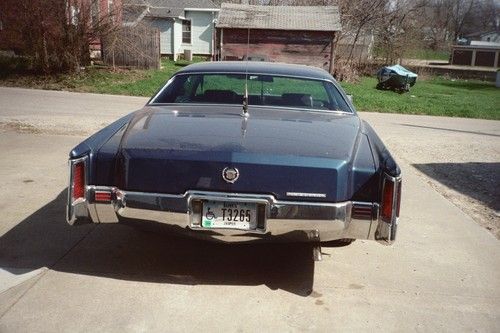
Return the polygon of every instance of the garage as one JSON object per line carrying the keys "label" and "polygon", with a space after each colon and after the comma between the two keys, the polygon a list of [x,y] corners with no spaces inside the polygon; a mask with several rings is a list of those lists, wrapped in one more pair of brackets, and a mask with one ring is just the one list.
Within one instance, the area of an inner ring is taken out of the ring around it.
{"label": "garage", "polygon": [[242,60],[246,59],[301,64],[319,67],[331,72],[333,65],[332,59],[334,35],[341,30],[339,11],[337,6],[262,6],[231,4],[222,4],[216,28],[216,59],[221,60]]}

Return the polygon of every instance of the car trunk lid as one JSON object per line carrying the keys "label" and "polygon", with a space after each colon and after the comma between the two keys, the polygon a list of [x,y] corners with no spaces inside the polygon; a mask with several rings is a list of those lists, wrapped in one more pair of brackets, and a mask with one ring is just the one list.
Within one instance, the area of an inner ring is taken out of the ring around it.
{"label": "car trunk lid", "polygon": [[[180,194],[193,190],[271,194],[280,199],[304,200],[308,198],[332,202],[347,200],[351,194],[345,180],[350,178],[350,169],[354,150],[359,132],[359,119],[353,114],[265,108],[250,108],[248,118],[240,116],[241,108],[230,106],[205,106],[179,107],[148,107],[134,117],[124,135],[120,146],[118,171],[120,187],[126,190],[147,192]],[[225,167],[238,168],[239,178],[233,183],[225,181],[222,174]]]}

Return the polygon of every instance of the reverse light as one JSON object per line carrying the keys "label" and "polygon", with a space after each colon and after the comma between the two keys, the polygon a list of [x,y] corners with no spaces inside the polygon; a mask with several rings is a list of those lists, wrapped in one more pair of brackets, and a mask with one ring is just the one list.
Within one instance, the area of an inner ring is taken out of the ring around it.
{"label": "reverse light", "polygon": [[85,197],[85,164],[83,160],[72,165],[72,197],[73,201]]}

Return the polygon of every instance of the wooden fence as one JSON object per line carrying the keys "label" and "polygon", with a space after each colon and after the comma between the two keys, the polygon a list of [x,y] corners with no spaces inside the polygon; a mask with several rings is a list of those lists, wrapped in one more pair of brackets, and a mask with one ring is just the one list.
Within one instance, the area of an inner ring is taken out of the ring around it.
{"label": "wooden fence", "polygon": [[112,66],[130,67],[142,69],[160,69],[160,34],[158,29],[145,26],[136,26],[134,27],[124,27],[119,31],[103,40],[103,60],[105,64]]}

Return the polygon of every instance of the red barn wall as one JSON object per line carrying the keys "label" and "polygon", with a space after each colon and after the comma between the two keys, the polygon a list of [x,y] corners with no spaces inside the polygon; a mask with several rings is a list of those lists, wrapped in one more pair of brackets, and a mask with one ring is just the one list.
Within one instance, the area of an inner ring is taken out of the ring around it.
{"label": "red barn wall", "polygon": [[[318,67],[328,70],[329,68],[331,51],[331,45],[334,34],[333,32],[313,31],[259,30],[250,30],[250,34],[248,50],[249,55],[264,55],[268,57],[270,61],[309,65]],[[219,55],[222,60],[241,60],[247,53],[248,29],[237,29],[219,28],[217,32],[217,43]]]}

